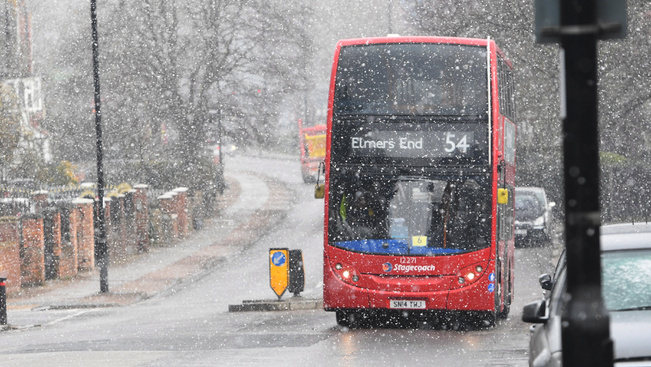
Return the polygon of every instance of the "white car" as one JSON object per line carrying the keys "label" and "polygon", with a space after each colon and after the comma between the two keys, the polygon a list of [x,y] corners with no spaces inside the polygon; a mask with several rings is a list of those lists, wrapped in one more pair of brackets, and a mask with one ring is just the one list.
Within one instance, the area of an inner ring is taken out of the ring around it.
{"label": "white car", "polygon": [[556,204],[553,202],[548,202],[543,188],[535,187],[516,187],[515,192],[515,238],[517,244],[543,244],[552,240],[553,234],[553,222],[552,209]]}

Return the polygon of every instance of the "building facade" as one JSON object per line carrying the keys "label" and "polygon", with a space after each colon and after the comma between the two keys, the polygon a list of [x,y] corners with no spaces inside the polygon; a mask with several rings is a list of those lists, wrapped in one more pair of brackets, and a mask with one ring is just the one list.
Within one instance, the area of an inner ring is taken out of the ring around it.
{"label": "building facade", "polygon": [[52,158],[50,150],[50,135],[41,125],[45,118],[45,110],[43,105],[42,82],[40,77],[33,72],[32,32],[31,15],[27,8],[25,0],[0,0],[0,83],[4,84],[15,96],[19,110],[21,133],[19,146],[16,151],[14,164],[22,164],[21,152],[28,150],[36,150],[45,162],[49,162]]}

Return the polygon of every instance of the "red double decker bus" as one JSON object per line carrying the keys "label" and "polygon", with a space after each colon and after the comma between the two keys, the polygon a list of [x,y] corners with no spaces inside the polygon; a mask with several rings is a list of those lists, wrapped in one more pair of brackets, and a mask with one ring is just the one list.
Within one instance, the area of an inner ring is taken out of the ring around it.
{"label": "red double decker bus", "polygon": [[298,120],[299,138],[299,143],[301,159],[301,172],[304,183],[316,182],[317,174],[320,165],[324,160],[325,152],[326,126],[322,124],[308,127],[304,127],[301,119]]}
{"label": "red double decker bus", "polygon": [[358,320],[380,315],[406,315],[459,314],[491,324],[508,314],[513,292],[514,256],[514,195],[515,157],[514,90],[510,63],[492,40],[438,37],[387,37],[343,40],[336,47],[330,86],[325,163],[325,187],[319,187],[325,199],[324,268],[324,309],[336,312],[338,325],[354,326]]}

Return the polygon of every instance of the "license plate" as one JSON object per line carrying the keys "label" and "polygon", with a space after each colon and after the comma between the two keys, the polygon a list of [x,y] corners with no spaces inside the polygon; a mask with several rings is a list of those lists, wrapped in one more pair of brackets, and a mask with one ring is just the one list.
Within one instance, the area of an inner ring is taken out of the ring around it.
{"label": "license plate", "polygon": [[393,309],[425,309],[426,307],[426,302],[423,300],[390,300],[390,308]]}
{"label": "license plate", "polygon": [[515,234],[518,235],[526,236],[527,234],[527,230],[515,230]]}

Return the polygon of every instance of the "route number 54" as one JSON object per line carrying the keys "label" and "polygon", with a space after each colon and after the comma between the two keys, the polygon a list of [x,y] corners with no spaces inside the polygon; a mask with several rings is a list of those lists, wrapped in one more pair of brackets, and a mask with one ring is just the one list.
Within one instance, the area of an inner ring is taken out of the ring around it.
{"label": "route number 54", "polygon": [[445,151],[449,153],[453,152],[457,149],[461,150],[465,154],[470,146],[467,142],[467,135],[463,134],[461,138],[457,140],[455,133],[447,132],[446,134]]}

